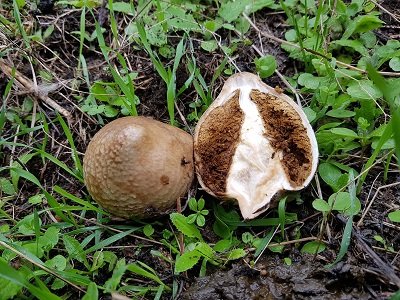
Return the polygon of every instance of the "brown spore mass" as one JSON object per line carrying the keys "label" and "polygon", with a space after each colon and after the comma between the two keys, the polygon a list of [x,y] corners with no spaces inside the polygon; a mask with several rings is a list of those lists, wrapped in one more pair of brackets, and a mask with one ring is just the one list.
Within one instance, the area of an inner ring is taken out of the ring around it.
{"label": "brown spore mass", "polygon": [[244,119],[244,115],[239,104],[239,90],[237,90],[233,96],[224,104],[215,108],[211,112],[203,122],[199,131],[196,149],[198,154],[197,169],[205,185],[217,196],[224,196],[226,189],[226,181],[234,154],[239,140],[241,127]]}
{"label": "brown spore mass", "polygon": [[310,174],[312,166],[312,158],[311,143],[307,133],[307,129],[304,126],[301,118],[294,108],[284,100],[271,94],[262,93],[258,90],[252,90],[250,94],[250,98],[257,106],[263,121],[265,128],[265,132],[272,146],[275,150],[283,153],[282,164],[291,182],[297,185],[302,185]]}

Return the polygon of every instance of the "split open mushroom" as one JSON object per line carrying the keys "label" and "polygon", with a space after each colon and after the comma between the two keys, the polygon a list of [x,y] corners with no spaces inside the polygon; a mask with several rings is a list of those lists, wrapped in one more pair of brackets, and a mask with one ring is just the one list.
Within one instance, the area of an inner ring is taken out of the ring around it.
{"label": "split open mushroom", "polygon": [[176,201],[187,191],[192,182],[194,175],[193,152],[193,139],[191,135],[180,129],[149,118],[141,117],[124,117],[111,122],[98,131],[88,145],[84,158],[84,175],[85,183],[91,196],[106,210],[117,216],[125,218],[144,218],[168,213],[170,209],[176,205]]}
{"label": "split open mushroom", "polygon": [[226,81],[220,94],[201,117],[195,129],[194,143],[195,163],[197,175],[202,188],[210,194],[223,199],[234,199],[238,201],[242,216],[246,219],[252,219],[267,210],[275,198],[284,191],[300,190],[309,184],[317,168],[318,156],[317,142],[313,130],[301,108],[288,96],[262,82],[260,78],[253,74],[243,72],[232,76]]}

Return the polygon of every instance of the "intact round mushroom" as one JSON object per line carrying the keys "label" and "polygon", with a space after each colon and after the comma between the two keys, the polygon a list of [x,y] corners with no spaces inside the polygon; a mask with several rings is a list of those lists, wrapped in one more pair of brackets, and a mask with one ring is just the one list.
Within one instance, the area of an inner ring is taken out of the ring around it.
{"label": "intact round mushroom", "polygon": [[125,218],[145,218],[168,213],[176,204],[177,199],[187,191],[193,180],[194,175],[193,152],[193,139],[191,135],[180,129],[146,117],[124,117],[111,122],[97,132],[87,147],[83,162],[85,183],[90,194],[94,200],[106,210],[114,215]]}
{"label": "intact round mushroom", "polygon": [[210,194],[223,199],[237,199],[242,215],[245,219],[252,219],[267,210],[275,198],[283,192],[299,190],[308,185],[316,171],[318,160],[318,148],[314,132],[303,111],[290,97],[267,85],[256,75],[243,72],[232,76],[226,81],[220,94],[201,117],[195,129],[194,146],[196,173],[202,188]]}

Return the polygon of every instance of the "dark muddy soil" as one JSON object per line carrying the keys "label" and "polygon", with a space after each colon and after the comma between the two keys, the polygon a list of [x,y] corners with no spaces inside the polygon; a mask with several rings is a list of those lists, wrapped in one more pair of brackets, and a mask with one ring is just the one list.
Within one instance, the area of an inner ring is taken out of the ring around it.
{"label": "dark muddy soil", "polygon": [[252,299],[256,300],[269,299],[369,299],[371,295],[365,291],[367,282],[365,271],[359,267],[344,263],[340,263],[330,270],[326,269],[321,263],[316,262],[312,256],[306,255],[297,259],[289,266],[284,264],[282,259],[275,256],[266,256],[251,269],[245,264],[234,264],[229,271],[218,271],[211,275],[197,280],[181,297],[185,300],[237,300]]}

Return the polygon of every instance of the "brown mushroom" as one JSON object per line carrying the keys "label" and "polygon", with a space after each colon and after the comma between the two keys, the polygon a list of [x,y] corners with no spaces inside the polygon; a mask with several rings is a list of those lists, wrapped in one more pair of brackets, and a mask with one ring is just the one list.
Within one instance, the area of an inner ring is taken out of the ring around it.
{"label": "brown mushroom", "polygon": [[195,161],[197,176],[202,187],[210,194],[225,199],[234,199],[238,201],[242,216],[246,219],[254,218],[269,208],[273,199],[282,192],[286,190],[300,190],[309,184],[316,170],[318,159],[318,150],[315,135],[302,109],[289,97],[262,82],[258,76],[245,72],[231,76],[225,83],[220,94],[203,115],[196,126],[194,140]]}
{"label": "brown mushroom", "polygon": [[98,131],[88,145],[83,161],[85,183],[93,199],[101,205],[104,209],[117,216],[125,218],[144,218],[167,213],[176,204],[176,200],[187,191],[194,177],[193,156],[193,139],[191,135],[180,129],[146,117],[124,117],[111,122]]}

